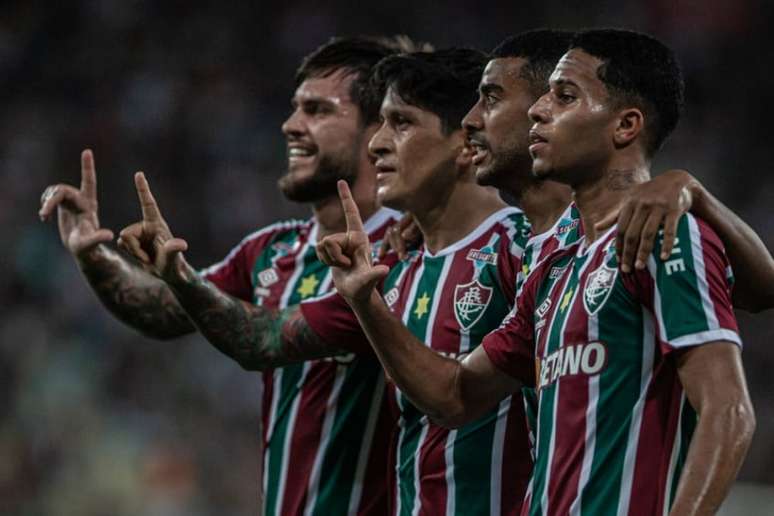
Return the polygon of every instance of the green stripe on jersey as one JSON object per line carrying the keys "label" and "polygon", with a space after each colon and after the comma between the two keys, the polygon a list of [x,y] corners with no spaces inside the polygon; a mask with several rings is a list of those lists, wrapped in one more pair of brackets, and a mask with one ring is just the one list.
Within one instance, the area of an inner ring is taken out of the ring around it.
{"label": "green stripe on jersey", "polygon": [[[691,235],[690,216],[684,215],[679,221],[674,248],[668,260],[656,259],[656,287],[660,301],[659,305],[655,309],[660,310],[667,340],[682,336],[705,331],[709,329],[700,291],[696,267],[696,258],[691,241],[700,241],[698,235]],[[652,256],[660,256],[662,241],[658,237]]]}
{"label": "green stripe on jersey", "polygon": [[[337,439],[325,448],[325,455],[320,471],[321,487],[311,514],[322,516],[333,514],[348,514],[354,496],[360,496],[353,491],[356,486],[362,491],[362,478],[355,478],[363,474],[369,454],[363,447],[364,442],[372,438],[381,403],[375,402],[375,393],[379,400],[384,394],[384,380],[381,367],[377,360],[370,357],[357,358],[349,365],[340,365],[338,369],[345,368],[345,377],[340,390],[348,395],[340,396],[333,423],[329,435],[335,435]],[[358,463],[359,456],[364,463]]]}

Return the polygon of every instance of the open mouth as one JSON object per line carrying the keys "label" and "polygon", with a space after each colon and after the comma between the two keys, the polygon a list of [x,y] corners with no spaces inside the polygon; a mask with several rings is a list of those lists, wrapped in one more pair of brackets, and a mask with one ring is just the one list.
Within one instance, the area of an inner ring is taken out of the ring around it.
{"label": "open mouth", "polygon": [[468,138],[468,143],[473,150],[472,163],[476,166],[480,165],[485,160],[489,153],[487,145],[483,141],[472,138]]}
{"label": "open mouth", "polygon": [[288,159],[291,161],[307,159],[316,155],[317,153],[317,147],[309,145],[290,144],[287,149]]}
{"label": "open mouth", "polygon": [[539,133],[533,129],[529,133],[529,141],[530,145],[529,148],[530,154],[534,157],[535,153],[537,152],[548,143],[548,140]]}

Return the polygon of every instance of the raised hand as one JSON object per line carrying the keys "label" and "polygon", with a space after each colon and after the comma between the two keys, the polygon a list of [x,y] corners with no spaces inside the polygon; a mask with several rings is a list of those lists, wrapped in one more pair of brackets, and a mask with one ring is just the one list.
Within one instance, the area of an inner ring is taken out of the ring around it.
{"label": "raised hand", "polygon": [[345,181],[339,180],[338,189],[345,217],[347,231],[326,237],[317,244],[317,253],[320,260],[332,267],[332,275],[337,291],[345,298],[350,301],[364,301],[369,298],[375,286],[388,272],[389,268],[383,265],[373,265],[371,259],[371,248],[368,236],[364,229],[358,208]]}
{"label": "raised hand", "polygon": [[663,224],[663,240],[660,256],[662,260],[668,259],[674,246],[678,222],[680,217],[691,209],[694,193],[700,185],[689,173],[683,170],[675,169],[666,172],[645,183],[633,187],[622,202],[619,209],[595,225],[596,231],[602,231],[617,223],[618,229],[616,248],[622,272],[630,272],[633,268],[640,270],[645,269],[649,255],[653,249],[660,228]]}
{"label": "raised hand", "polygon": [[142,221],[128,226],[121,231],[118,242],[119,246],[138,260],[148,272],[167,281],[172,281],[183,278],[184,273],[188,268],[181,254],[188,246],[184,240],[174,237],[162,216],[143,173],[137,172],[134,178],[143,216]]}
{"label": "raised hand", "polygon": [[81,184],[79,189],[67,184],[50,185],[44,191],[41,197],[41,206],[39,213],[41,220],[47,220],[56,208],[61,240],[70,253],[77,258],[82,258],[99,244],[113,240],[113,232],[107,229],[100,228],[98,213],[96,174],[93,155],[91,150],[87,149],[81,153]]}
{"label": "raised hand", "polygon": [[408,257],[408,249],[415,248],[422,242],[422,234],[414,218],[410,213],[405,213],[399,221],[388,228],[385,234],[383,242],[378,251],[378,257],[381,261],[391,251],[396,252],[399,259],[403,260]]}

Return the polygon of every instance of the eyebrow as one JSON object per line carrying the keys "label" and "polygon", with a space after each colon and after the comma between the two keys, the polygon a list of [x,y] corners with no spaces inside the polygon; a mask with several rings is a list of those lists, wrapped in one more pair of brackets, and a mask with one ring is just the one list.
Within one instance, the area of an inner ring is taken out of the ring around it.
{"label": "eyebrow", "polygon": [[565,85],[577,87],[579,86],[573,81],[568,79],[558,78],[560,79],[552,80],[551,83],[557,86],[565,86]]}
{"label": "eyebrow", "polygon": [[480,85],[479,90],[480,93],[484,94],[496,92],[502,92],[504,91],[503,87],[498,84],[492,83],[485,83]]}

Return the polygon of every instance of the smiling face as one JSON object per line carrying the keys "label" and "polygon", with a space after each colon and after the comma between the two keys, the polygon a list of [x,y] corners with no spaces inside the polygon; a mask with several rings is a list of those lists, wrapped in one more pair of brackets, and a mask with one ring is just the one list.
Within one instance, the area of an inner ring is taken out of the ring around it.
{"label": "smiling face", "polygon": [[381,106],[382,125],[370,140],[369,151],[374,158],[377,170],[378,198],[383,205],[399,210],[415,211],[419,208],[433,206],[449,192],[458,178],[456,161],[464,147],[464,138],[460,129],[448,135],[444,133],[441,119],[433,113],[407,103],[389,87]]}
{"label": "smiling face", "polygon": [[351,99],[350,92],[353,76],[341,70],[326,77],[310,77],[299,85],[292,100],[293,112],[281,127],[287,141],[288,161],[287,173],[280,178],[279,187],[288,199],[299,202],[313,202],[336,195],[336,181],[342,178],[352,183],[357,176],[360,155],[365,144],[364,131],[358,106]]}
{"label": "smiling face", "polygon": [[566,53],[560,60],[550,78],[550,91],[538,99],[528,112],[534,123],[530,133],[530,153],[533,158],[533,171],[536,176],[551,179],[575,186],[601,173],[615,151],[614,134],[618,120],[616,111],[611,108],[611,100],[605,84],[598,78],[597,69],[603,62],[578,48]]}
{"label": "smiling face", "polygon": [[535,100],[535,96],[528,80],[522,76],[522,68],[528,61],[524,58],[509,58],[492,59],[488,64],[483,74],[479,88],[479,100],[462,121],[463,127],[474,152],[473,163],[476,168],[476,176],[478,184],[495,186],[504,189],[517,196],[532,179],[531,170],[532,160],[528,150],[528,133],[531,123],[527,111]]}

